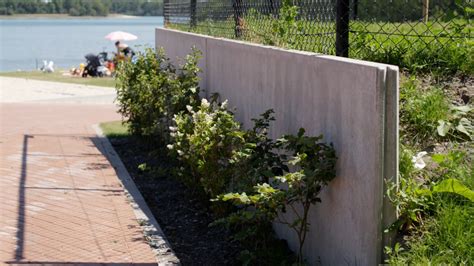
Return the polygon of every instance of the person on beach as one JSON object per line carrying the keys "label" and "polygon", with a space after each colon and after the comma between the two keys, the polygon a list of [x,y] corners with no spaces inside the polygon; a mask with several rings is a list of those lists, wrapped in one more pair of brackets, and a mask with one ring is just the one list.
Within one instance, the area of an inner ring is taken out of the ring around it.
{"label": "person on beach", "polygon": [[134,52],[128,45],[119,41],[118,40],[115,44],[115,45],[117,49],[117,57],[120,59],[126,59],[124,58],[131,59],[134,55],[135,54]]}

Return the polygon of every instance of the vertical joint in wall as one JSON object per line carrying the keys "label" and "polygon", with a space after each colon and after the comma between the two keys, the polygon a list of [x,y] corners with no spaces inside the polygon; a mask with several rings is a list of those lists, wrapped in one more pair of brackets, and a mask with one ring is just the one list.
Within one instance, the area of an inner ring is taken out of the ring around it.
{"label": "vertical joint in wall", "polygon": [[382,202],[382,209],[381,234],[382,234],[380,255],[382,253],[381,260],[385,259],[385,255],[383,252],[384,246],[393,246],[395,237],[395,232],[384,232],[392,224],[396,221],[396,206],[387,198],[387,182],[393,182],[398,184],[399,149],[399,85],[398,68],[389,66],[386,68],[385,79],[385,87],[383,99],[384,105],[384,114],[383,157],[383,178],[382,191],[383,195]]}

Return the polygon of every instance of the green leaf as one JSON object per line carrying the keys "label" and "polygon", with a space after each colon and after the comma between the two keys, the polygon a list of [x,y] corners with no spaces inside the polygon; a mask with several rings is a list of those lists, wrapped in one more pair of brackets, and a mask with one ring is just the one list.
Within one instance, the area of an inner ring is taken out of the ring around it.
{"label": "green leaf", "polygon": [[470,137],[471,137],[471,136],[467,130],[463,125],[464,124],[459,123],[456,127],[456,131],[457,130],[462,133]]}
{"label": "green leaf", "polygon": [[452,126],[452,124],[443,120],[439,120],[438,122],[439,124],[437,128],[437,131],[440,136],[444,137],[450,130]]}
{"label": "green leaf", "polygon": [[458,180],[456,179],[451,178],[449,179],[443,180],[443,181],[433,187],[433,192],[439,193],[443,192],[454,193],[467,198],[468,199],[474,202],[474,191],[471,190],[463,184]]}
{"label": "green leaf", "polygon": [[258,202],[260,200],[261,196],[262,195],[252,195],[249,197],[252,203]]}
{"label": "green leaf", "polygon": [[456,127],[456,129],[466,135],[470,138],[472,139],[471,131],[472,132],[474,132],[474,127],[471,123],[467,118],[464,118],[460,119],[459,123]]}
{"label": "green leaf", "polygon": [[262,170],[262,175],[268,178],[273,177],[275,176],[271,170],[264,170],[263,172]]}
{"label": "green leaf", "polygon": [[421,196],[431,196],[432,194],[432,192],[428,189],[416,189],[415,191],[416,195]]}
{"label": "green leaf", "polygon": [[303,159],[302,156],[296,156],[294,157],[293,158],[293,159],[289,161],[289,164],[294,165],[296,165]]}
{"label": "green leaf", "polygon": [[250,200],[248,196],[247,196],[245,192],[241,194],[237,193],[229,193],[219,196],[219,199],[223,201],[236,200],[240,201],[240,202],[245,204],[250,202]]}
{"label": "green leaf", "polygon": [[247,196],[245,192],[241,194],[239,198],[240,201],[245,204],[250,202],[250,200],[248,196]]}
{"label": "green leaf", "polygon": [[256,187],[258,192],[264,194],[273,193],[277,191],[277,190],[272,187],[268,184],[266,183],[262,183],[264,184],[258,184]]}
{"label": "green leaf", "polygon": [[433,161],[439,164],[445,161],[446,159],[446,155],[442,154],[434,154],[436,155],[432,155],[432,157],[431,157]]}
{"label": "green leaf", "polygon": [[462,106],[452,106],[451,109],[457,111],[464,113],[467,113],[473,110],[472,109],[470,106],[466,105]]}
{"label": "green leaf", "polygon": [[146,163],[141,163],[143,164],[138,165],[138,167],[137,167],[140,171],[144,172],[148,170],[148,167]]}

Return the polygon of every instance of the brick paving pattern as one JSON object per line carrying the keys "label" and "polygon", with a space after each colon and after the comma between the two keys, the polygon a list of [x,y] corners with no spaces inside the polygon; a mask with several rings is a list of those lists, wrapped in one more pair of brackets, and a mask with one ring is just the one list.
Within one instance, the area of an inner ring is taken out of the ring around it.
{"label": "brick paving pattern", "polygon": [[132,207],[124,194],[124,190],[112,166],[97,147],[97,138],[91,126],[100,122],[120,119],[113,105],[89,105],[33,103],[2,103],[0,107],[0,264],[78,265],[127,265],[131,264],[156,265],[155,255],[144,239],[142,231],[136,220]]}

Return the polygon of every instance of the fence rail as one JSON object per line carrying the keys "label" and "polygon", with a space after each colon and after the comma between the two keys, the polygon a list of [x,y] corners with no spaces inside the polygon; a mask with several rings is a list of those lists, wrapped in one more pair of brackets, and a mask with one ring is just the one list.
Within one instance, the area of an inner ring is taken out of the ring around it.
{"label": "fence rail", "polygon": [[[173,28],[215,36],[237,39],[307,51],[357,58],[403,65],[407,53],[450,53],[456,47],[474,46],[474,27],[471,21],[474,17],[474,0],[469,0],[165,0],[164,7],[165,27]],[[439,57],[435,63],[441,63]],[[468,49],[468,54],[473,51]]]}

